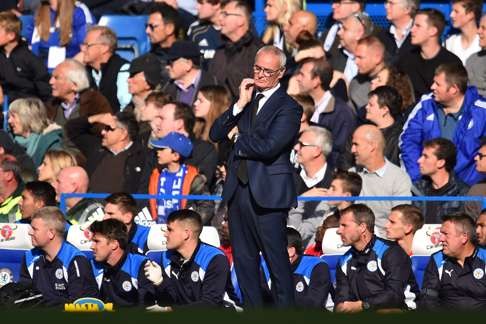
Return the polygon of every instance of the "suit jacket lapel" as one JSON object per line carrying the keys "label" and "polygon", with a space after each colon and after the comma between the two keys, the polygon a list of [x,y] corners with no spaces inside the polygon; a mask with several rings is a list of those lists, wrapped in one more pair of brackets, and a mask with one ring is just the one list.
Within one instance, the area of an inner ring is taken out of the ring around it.
{"label": "suit jacket lapel", "polygon": [[252,125],[256,125],[260,119],[264,120],[273,113],[274,109],[271,108],[274,107],[278,107],[278,102],[282,97],[282,87],[281,87],[275,92],[274,92],[261,108],[259,112],[257,113],[255,121]]}

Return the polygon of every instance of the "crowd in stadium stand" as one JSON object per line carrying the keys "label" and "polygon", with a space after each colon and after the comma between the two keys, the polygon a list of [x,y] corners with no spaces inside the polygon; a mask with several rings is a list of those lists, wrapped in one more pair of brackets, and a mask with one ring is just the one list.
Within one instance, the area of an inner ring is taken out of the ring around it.
{"label": "crowd in stadium stand", "polygon": [[[291,166],[297,194],[302,197],[401,196],[486,196],[486,82],[486,21],[482,0],[452,0],[449,18],[439,10],[421,6],[419,0],[385,0],[384,5],[389,27],[376,26],[366,11],[365,0],[333,0],[329,26],[319,31],[316,13],[303,9],[303,0],[266,0],[266,28],[261,36],[255,31],[249,0],[121,0],[113,1],[72,0],[2,1],[0,16],[0,100],[4,107],[5,130],[0,130],[0,223],[30,223],[33,249],[24,255],[20,283],[42,292],[45,306],[64,304],[82,297],[96,297],[121,307],[134,306],[165,312],[188,306],[199,307],[225,306],[238,310],[255,304],[245,302],[246,290],[237,283],[242,275],[234,265],[228,221],[228,201],[157,198],[135,201],[131,194],[170,195],[221,195],[239,136],[249,131],[233,127],[224,138],[216,141],[211,130],[225,112],[236,114],[242,89],[255,86],[244,81],[258,76],[277,83],[303,111],[298,136],[293,139],[285,166]],[[297,307],[329,309],[339,312],[459,309],[486,310],[486,211],[482,211],[482,201],[331,200],[299,200],[287,214],[288,253]],[[116,31],[96,23],[101,16],[111,14],[147,16],[146,26],[125,26],[145,30],[151,50],[131,58],[124,58],[118,50]],[[422,281],[415,278],[411,261],[413,236],[425,224],[441,224],[440,242],[444,248],[431,256]],[[324,234],[333,227],[349,249],[337,263],[335,277],[322,259]],[[262,250],[259,282],[265,307],[273,305],[280,284]],[[145,255],[150,224],[166,224],[167,249],[156,263]],[[78,223],[91,231],[93,256],[89,258],[66,240],[66,229]],[[287,58],[278,70],[254,62],[262,52],[276,50]],[[204,226],[215,226],[220,233],[221,248],[216,248],[198,239]],[[105,193],[111,195],[104,200],[78,196],[64,199],[65,212],[57,208],[64,193]],[[33,15],[32,25],[22,26],[21,15]],[[453,29],[445,33],[448,18]]]}

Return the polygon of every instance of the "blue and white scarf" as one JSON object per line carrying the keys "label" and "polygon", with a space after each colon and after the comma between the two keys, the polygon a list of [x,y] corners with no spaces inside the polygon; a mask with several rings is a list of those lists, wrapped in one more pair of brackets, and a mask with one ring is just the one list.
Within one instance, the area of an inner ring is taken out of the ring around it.
{"label": "blue and white scarf", "polygon": [[[166,194],[173,195],[178,195],[182,194],[183,182],[187,171],[187,167],[184,163],[179,170],[179,171],[175,173],[169,172],[167,168],[163,169],[159,177],[158,186],[158,194],[162,195]],[[157,206],[157,224],[166,224],[168,215],[172,212],[180,209],[180,199],[159,199]]]}

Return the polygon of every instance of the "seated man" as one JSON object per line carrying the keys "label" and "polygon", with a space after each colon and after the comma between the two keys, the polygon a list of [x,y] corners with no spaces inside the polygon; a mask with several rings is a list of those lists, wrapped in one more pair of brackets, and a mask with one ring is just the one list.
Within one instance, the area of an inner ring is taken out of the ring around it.
{"label": "seated man", "polygon": [[21,218],[21,215],[18,204],[21,198],[21,195],[23,184],[20,174],[21,169],[19,164],[14,156],[7,154],[0,154],[0,223],[12,223]]}
{"label": "seated man", "polygon": [[418,230],[424,225],[424,218],[419,208],[408,204],[401,204],[403,205],[398,205],[392,208],[387,222],[385,226],[387,239],[396,241],[410,257],[412,254],[412,248],[413,238],[417,230]]}
{"label": "seated man", "polygon": [[[423,144],[422,154],[418,160],[420,171],[422,178],[412,184],[412,193],[416,196],[465,196],[469,187],[454,175],[454,168],[456,164],[456,148],[453,142],[444,138],[434,138],[436,139],[426,140]],[[437,224],[441,222],[442,216],[453,213],[464,211],[464,203],[457,201],[414,201],[413,205],[420,207],[426,224]]]}
{"label": "seated man", "polygon": [[444,217],[441,229],[440,240],[444,249],[433,254],[425,271],[419,307],[426,310],[461,310],[478,311],[486,309],[486,277],[484,273],[486,262],[486,249],[477,246],[474,239],[475,233],[475,224],[471,217],[466,214],[453,214]]}
{"label": "seated man", "polygon": [[30,224],[32,215],[38,210],[44,207],[49,206],[57,206],[56,199],[56,193],[54,188],[48,182],[42,181],[33,181],[25,184],[24,190],[22,191],[21,198],[19,202],[19,208],[23,218],[16,222],[21,223]]}
{"label": "seated man", "polygon": [[65,240],[65,222],[63,213],[56,207],[45,207],[35,212],[32,217],[30,234],[34,248],[26,253],[22,261],[20,282],[31,285],[42,293],[45,304],[52,306],[73,302],[82,297],[98,297],[98,291],[95,279],[89,262],[83,253]]}
{"label": "seated man", "polygon": [[[149,143],[157,150],[158,162],[158,167],[154,168],[150,177],[148,189],[149,194],[194,195],[207,193],[206,184],[206,178],[200,174],[197,168],[189,164],[185,164],[185,159],[189,157],[192,151],[192,144],[189,138],[177,132],[172,132],[157,140],[153,140]],[[153,218],[157,220],[157,223],[166,223],[168,215],[173,211],[180,209],[194,207],[201,215],[204,223],[208,222],[212,217],[213,209],[213,205],[212,201],[191,201],[175,199],[162,199],[157,202],[153,199],[150,202],[150,210]]]}
{"label": "seated man", "polygon": [[410,290],[418,293],[418,287],[412,273],[411,261],[405,252],[398,244],[379,238],[373,234],[375,217],[372,210],[364,204],[354,204],[342,211],[339,228],[337,232],[341,237],[343,244],[351,247],[340,259],[336,268],[336,283],[335,308],[337,312],[351,313],[366,310],[405,309],[414,308],[415,304],[414,300],[407,300],[409,296],[413,298],[413,294],[404,294]]}
{"label": "seated man", "polygon": [[[61,170],[57,177],[56,186],[56,198],[59,202],[62,193],[77,193],[82,194],[87,193],[89,183],[89,179],[87,174],[83,167],[75,166],[73,167],[67,167]],[[67,208],[66,219],[70,224],[83,224],[92,218],[96,214],[99,208],[103,209],[103,205],[96,201],[89,198],[72,197],[64,199]]]}
{"label": "seated man", "polygon": [[[300,166],[300,171],[294,172],[294,181],[296,185],[297,194],[304,196],[317,196],[329,187],[334,173],[334,166],[327,160],[332,150],[332,139],[330,131],[324,128],[315,126],[310,126],[301,133],[298,141],[294,148],[296,155],[296,160]],[[297,206],[289,211],[288,222],[288,226],[293,227],[299,231],[306,246],[314,234],[317,226],[322,222],[323,216],[328,212],[329,207],[325,201],[299,201]]]}
{"label": "seated man", "polygon": [[298,231],[292,228],[287,227],[288,252],[291,265],[293,272],[293,276],[295,291],[295,298],[296,306],[306,308],[324,308],[331,288],[330,278],[328,266],[323,260],[318,257],[303,255],[303,250],[302,239]]}
{"label": "seated man", "polygon": [[116,219],[107,219],[100,222],[94,222],[89,228],[93,235],[92,240],[92,247],[94,258],[91,262],[100,293],[100,298],[105,302],[113,302],[115,305],[123,307],[132,306],[152,306],[154,303],[154,289],[152,284],[145,275],[144,267],[148,260],[148,258],[142,255],[130,252],[128,242],[127,228],[122,222]]}
{"label": "seated man", "polygon": [[[164,311],[169,311],[174,307],[181,305],[197,307],[206,307],[223,306],[226,301],[233,304],[235,299],[231,284],[229,264],[223,252],[217,248],[201,242],[199,238],[202,228],[201,216],[193,210],[183,209],[171,213],[167,220],[167,230],[165,234],[167,239],[167,251],[162,254],[162,266],[154,262],[146,263],[145,272],[148,279],[153,282],[156,287],[156,291],[158,303],[172,305],[167,307],[156,307]],[[226,295],[233,299],[228,300]]]}
{"label": "seated man", "polygon": [[148,251],[147,242],[148,236],[150,229],[149,227],[136,224],[134,221],[138,208],[135,200],[129,193],[115,193],[105,198],[105,204],[104,209],[105,219],[116,219],[125,224],[128,235],[128,251],[133,252],[137,252],[143,254]]}

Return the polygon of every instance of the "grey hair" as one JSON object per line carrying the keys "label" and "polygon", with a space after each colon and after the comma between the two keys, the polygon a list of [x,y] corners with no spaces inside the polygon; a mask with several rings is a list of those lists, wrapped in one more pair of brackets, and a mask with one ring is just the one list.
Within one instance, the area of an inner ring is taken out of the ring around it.
{"label": "grey hair", "polygon": [[285,54],[282,50],[275,46],[271,45],[268,45],[261,47],[257,52],[255,57],[257,57],[259,54],[264,52],[273,54],[274,55],[279,57],[280,65],[280,69],[285,68],[287,59]]}
{"label": "grey hair", "polygon": [[314,144],[321,148],[322,152],[325,157],[328,157],[332,150],[333,143],[332,142],[332,135],[330,131],[325,128],[316,126],[310,126],[303,131],[303,133],[309,132],[313,133],[315,139],[314,140]]}
{"label": "grey hair", "polygon": [[75,84],[76,88],[76,92],[80,92],[90,87],[88,76],[85,66],[81,63],[73,59],[67,59],[60,63],[66,65],[67,68],[65,74],[67,79],[71,82]]}
{"label": "grey hair", "polygon": [[65,220],[64,215],[61,210],[57,207],[52,206],[48,206],[40,209],[34,212],[32,216],[32,220],[37,219],[42,219],[46,224],[48,228],[56,231],[60,238],[63,238],[65,233]]}
{"label": "grey hair", "polygon": [[410,12],[413,17],[418,9],[419,9],[420,5],[420,0],[404,0],[406,7],[410,9]]}
{"label": "grey hair", "polygon": [[37,98],[20,98],[12,102],[9,108],[9,112],[15,114],[18,118],[21,125],[23,129],[33,133],[42,134],[45,128],[50,124],[50,120],[48,118],[45,106],[41,100]]}
{"label": "grey hair", "polygon": [[88,33],[91,32],[99,32],[99,36],[97,38],[97,42],[107,45],[112,53],[117,49],[117,36],[113,30],[106,26],[102,26],[96,25],[91,27],[88,31]]}

